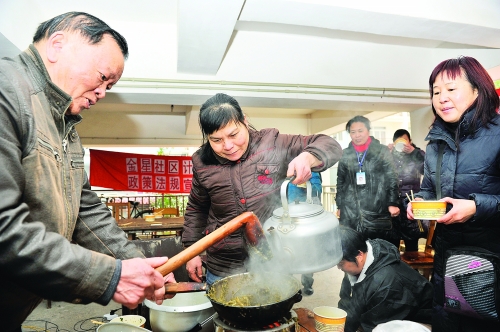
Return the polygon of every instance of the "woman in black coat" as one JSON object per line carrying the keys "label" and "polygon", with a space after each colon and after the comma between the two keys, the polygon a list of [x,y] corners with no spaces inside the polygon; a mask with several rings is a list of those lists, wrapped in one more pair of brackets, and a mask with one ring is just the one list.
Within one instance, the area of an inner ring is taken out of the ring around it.
{"label": "woman in black coat", "polygon": [[365,240],[370,239],[380,238],[392,243],[399,248],[400,237],[392,222],[392,218],[397,217],[400,212],[398,206],[398,180],[391,154],[388,148],[373,137],[369,136],[370,122],[366,117],[357,116],[348,121],[346,129],[350,134],[352,141],[344,151],[338,167],[337,180],[337,190],[336,201],[338,209],[337,214],[340,220],[340,224],[354,229],[362,233]]}
{"label": "woman in black coat", "polygon": [[[439,146],[443,149],[441,168],[439,172],[441,197],[448,203],[448,212],[442,217],[438,219],[435,234],[435,248],[433,281],[434,285],[434,313],[432,327],[432,331],[500,331],[500,323],[477,319],[445,311],[444,280],[444,255],[448,249],[458,246],[472,246],[479,247],[500,255],[500,120],[498,113],[499,101],[492,79],[487,72],[476,59],[469,57],[462,57],[443,61],[433,71],[429,80],[429,87],[435,119],[426,140],[428,140],[421,191],[415,195],[418,200],[434,200],[439,199],[436,188],[438,156]],[[413,219],[413,211],[410,203],[407,210],[409,218]]]}

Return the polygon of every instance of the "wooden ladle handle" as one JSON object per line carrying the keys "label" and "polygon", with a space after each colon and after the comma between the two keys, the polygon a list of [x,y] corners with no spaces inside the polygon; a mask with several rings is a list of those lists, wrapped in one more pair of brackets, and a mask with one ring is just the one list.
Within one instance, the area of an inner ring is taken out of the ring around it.
{"label": "wooden ladle handle", "polygon": [[164,276],[180,267],[196,256],[200,254],[211,246],[229,235],[244,225],[246,225],[245,235],[250,242],[257,241],[262,238],[265,240],[260,223],[256,215],[252,212],[245,212],[234,218],[222,226],[211,233],[210,233],[176,255],[172,257],[164,264],[155,269],[161,273]]}
{"label": "wooden ladle handle", "polygon": [[166,294],[173,293],[182,293],[191,292],[206,291],[207,287],[207,283],[185,282],[181,282],[177,283],[169,283],[165,284],[165,292]]}

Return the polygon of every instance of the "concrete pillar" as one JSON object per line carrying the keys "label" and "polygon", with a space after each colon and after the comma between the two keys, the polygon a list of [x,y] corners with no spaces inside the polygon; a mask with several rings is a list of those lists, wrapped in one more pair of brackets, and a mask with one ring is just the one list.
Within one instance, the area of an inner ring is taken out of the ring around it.
{"label": "concrete pillar", "polygon": [[431,106],[427,106],[420,109],[410,112],[410,129],[412,141],[415,145],[425,151],[427,143],[425,139],[429,131],[429,128],[433,121],[434,117]]}

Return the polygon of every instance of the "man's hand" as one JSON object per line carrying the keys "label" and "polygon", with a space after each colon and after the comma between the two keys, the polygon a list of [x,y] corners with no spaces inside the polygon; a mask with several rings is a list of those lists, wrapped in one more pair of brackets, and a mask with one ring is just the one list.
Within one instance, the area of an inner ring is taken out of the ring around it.
{"label": "man's hand", "polygon": [[203,273],[202,268],[202,261],[200,256],[196,256],[186,263],[186,269],[188,273],[188,275],[193,281],[198,282],[202,282],[201,278],[202,278]]}
{"label": "man's hand", "polygon": [[295,175],[295,179],[291,182],[297,185],[305,182],[311,178],[311,168],[315,166],[322,164],[318,159],[311,154],[307,152],[302,152],[290,162],[288,168],[287,173],[287,177],[291,177]]}
{"label": "man's hand", "polygon": [[143,258],[136,258],[122,261],[122,266],[120,279],[118,283],[116,291],[113,297],[114,301],[123,305],[130,309],[136,308],[138,304],[143,302],[146,298],[160,305],[163,301],[165,293],[164,283],[164,278],[155,268],[164,264],[169,259],[166,257]]}
{"label": "man's hand", "polygon": [[390,213],[391,217],[395,217],[399,216],[400,212],[400,209],[397,207],[393,206],[390,206],[389,205],[388,210]]}

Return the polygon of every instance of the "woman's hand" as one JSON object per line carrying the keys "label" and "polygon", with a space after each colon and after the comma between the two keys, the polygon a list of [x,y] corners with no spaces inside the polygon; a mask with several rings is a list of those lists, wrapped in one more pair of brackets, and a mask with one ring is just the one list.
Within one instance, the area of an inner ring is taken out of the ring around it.
{"label": "woman's hand", "polygon": [[321,163],[316,157],[311,154],[307,152],[302,152],[290,162],[288,168],[287,173],[287,177],[291,177],[295,175],[295,179],[291,182],[297,185],[305,182],[311,178],[311,168],[321,164]]}
{"label": "woman's hand", "polygon": [[[414,220],[414,217],[412,208],[411,201],[410,201],[407,206],[407,211],[406,209],[407,214],[407,218],[410,220]],[[423,199],[418,197],[413,200],[417,201],[423,201]]]}
{"label": "woman's hand", "polygon": [[177,281],[176,280],[173,272],[172,272],[168,273],[168,274],[164,276],[164,281],[165,285],[167,283],[177,283]]}
{"label": "woman's hand", "polygon": [[340,209],[337,209],[336,214],[337,218],[341,219],[340,218],[340,213],[341,213]]}
{"label": "woman's hand", "polygon": [[439,201],[444,201],[448,203],[453,205],[452,209],[442,217],[436,220],[439,223],[447,224],[445,225],[456,223],[463,223],[473,217],[476,212],[476,205],[473,200],[463,199],[454,199],[449,197],[445,197]]}
{"label": "woman's hand", "polygon": [[412,144],[411,144],[408,142],[406,142],[404,147],[402,151],[403,152],[406,154],[411,154],[415,149]]}
{"label": "woman's hand", "polygon": [[200,256],[196,256],[190,260],[186,263],[186,269],[190,278],[196,282],[202,282],[201,278],[202,278],[203,273],[202,268],[202,261]]}
{"label": "woman's hand", "polygon": [[[177,282],[173,273],[172,271],[165,276],[164,277],[164,282],[165,284],[170,283],[177,283]],[[165,294],[164,299],[169,299],[173,298],[176,294],[174,293],[170,294]]]}

